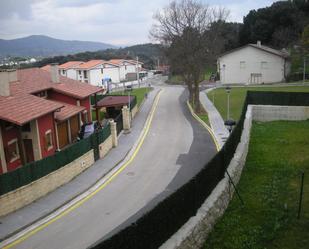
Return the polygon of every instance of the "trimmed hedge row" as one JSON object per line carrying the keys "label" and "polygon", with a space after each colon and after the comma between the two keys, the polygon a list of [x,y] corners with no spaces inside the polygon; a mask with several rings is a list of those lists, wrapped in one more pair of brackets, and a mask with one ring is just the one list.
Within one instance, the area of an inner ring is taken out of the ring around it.
{"label": "trimmed hedge row", "polygon": [[195,215],[198,209],[223,177],[226,170],[230,162],[233,157],[242,134],[243,126],[248,104],[284,105],[309,106],[309,93],[253,92],[248,92],[245,101],[239,122],[233,130],[222,149],[214,156],[210,162],[206,164],[200,172],[187,183],[161,202],[150,211],[126,228],[106,240],[101,240],[89,247],[93,249],[154,249],[159,247],[167,240],[191,217]]}

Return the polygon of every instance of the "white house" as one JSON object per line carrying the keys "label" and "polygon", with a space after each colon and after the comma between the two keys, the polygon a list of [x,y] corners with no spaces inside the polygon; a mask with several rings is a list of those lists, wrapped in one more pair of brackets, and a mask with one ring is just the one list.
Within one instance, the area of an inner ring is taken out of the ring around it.
{"label": "white house", "polygon": [[217,65],[221,83],[226,84],[232,84],[236,83],[247,84],[253,84],[272,83],[285,81],[286,78],[290,71],[290,65],[289,54],[285,51],[276,50],[262,45],[258,40],[257,44],[249,44],[245,46],[234,49],[223,54],[218,58]]}
{"label": "white house", "polygon": [[142,65],[143,63],[135,61],[135,60],[116,59],[113,59],[109,61],[109,62],[119,66],[120,70],[120,81],[122,81],[126,80],[126,75],[129,73],[137,73],[138,69],[138,68],[142,68]]}
{"label": "white house", "polygon": [[60,75],[76,80],[77,80],[77,74],[75,68],[76,67],[85,62],[81,61],[69,61],[65,63],[58,66],[59,71]]}
{"label": "white house", "polygon": [[104,78],[105,79],[109,79],[113,82],[118,83],[116,82],[120,82],[120,77],[119,66],[109,62],[102,60],[91,60],[87,62],[86,62],[75,67],[77,78],[77,80],[96,86],[102,86]]}

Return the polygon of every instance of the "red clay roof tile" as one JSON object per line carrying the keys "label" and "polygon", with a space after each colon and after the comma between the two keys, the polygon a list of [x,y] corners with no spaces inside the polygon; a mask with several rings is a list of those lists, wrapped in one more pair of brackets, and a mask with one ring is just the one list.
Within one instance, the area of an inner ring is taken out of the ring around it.
{"label": "red clay roof tile", "polygon": [[63,106],[59,112],[55,112],[55,119],[58,121],[63,121],[81,112],[86,109],[86,108],[82,106],[78,106],[67,104],[68,103],[56,102],[58,103],[62,105],[64,105]]}
{"label": "red clay roof tile", "polygon": [[65,63],[58,66],[59,69],[67,69],[76,67],[85,62],[81,61],[69,61]]}
{"label": "red clay roof tile", "polygon": [[40,117],[61,108],[63,105],[59,103],[41,98],[34,96],[30,94],[18,94],[18,95],[6,97],[0,97],[0,119],[16,124],[20,126],[32,120]]}
{"label": "red clay roof tile", "polygon": [[[18,81],[10,83],[10,90],[11,96],[7,97],[0,96],[0,119],[20,125],[22,125],[32,120],[63,107],[64,105],[55,101],[49,100],[32,95],[32,94],[46,90],[53,90],[78,99],[84,99],[95,93],[102,91],[103,89],[70,79],[66,77],[60,76],[60,83],[55,83],[51,82],[51,77],[50,72],[37,68],[33,68],[29,69],[17,70],[17,77]],[[78,110],[82,110],[82,107],[72,108],[68,108],[64,110],[63,115],[70,115]]]}
{"label": "red clay roof tile", "polygon": [[90,60],[90,61],[83,63],[75,67],[77,69],[83,69],[88,70],[92,68],[101,64],[104,64],[105,61],[103,60]]}

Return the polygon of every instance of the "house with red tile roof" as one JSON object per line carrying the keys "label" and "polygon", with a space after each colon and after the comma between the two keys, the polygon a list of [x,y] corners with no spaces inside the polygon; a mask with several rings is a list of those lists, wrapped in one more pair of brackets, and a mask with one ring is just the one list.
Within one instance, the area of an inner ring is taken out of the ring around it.
{"label": "house with red tile roof", "polygon": [[82,122],[92,121],[90,96],[95,95],[104,89],[79,82],[59,75],[59,70],[57,65],[50,65],[50,71],[36,68],[0,72],[0,174],[13,170],[25,164],[54,154],[57,150],[61,150],[77,139],[78,133]]}
{"label": "house with red tile roof", "polygon": [[116,59],[112,59],[108,61],[119,66],[120,81],[127,80],[127,74],[131,75],[130,74],[134,73],[136,74],[139,68],[142,68],[143,63],[134,60]]}
{"label": "house with red tile roof", "polygon": [[120,82],[119,71],[119,66],[116,64],[107,61],[101,60],[91,60],[89,61],[81,64],[75,67],[76,72],[77,76],[77,80],[96,86],[103,86],[103,82],[106,81],[110,81],[116,83]]}
{"label": "house with red tile roof", "polygon": [[77,80],[77,76],[76,72],[75,67],[80,66],[78,65],[85,63],[82,61],[69,61],[67,62],[58,66],[60,75],[76,80]]}

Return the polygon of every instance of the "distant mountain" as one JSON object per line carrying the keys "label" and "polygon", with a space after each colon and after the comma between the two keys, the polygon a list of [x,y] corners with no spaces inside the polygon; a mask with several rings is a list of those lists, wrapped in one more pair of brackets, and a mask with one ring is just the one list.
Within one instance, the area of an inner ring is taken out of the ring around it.
{"label": "distant mountain", "polygon": [[0,57],[11,56],[19,56],[23,57],[34,56],[32,57],[41,56],[45,57],[48,56],[64,55],[71,54],[81,52],[103,50],[111,48],[116,48],[116,46],[109,44],[98,42],[83,41],[79,41],[73,40],[74,41],[56,39],[47,36],[39,35],[33,35],[26,37],[17,39],[7,40],[0,39]]}

